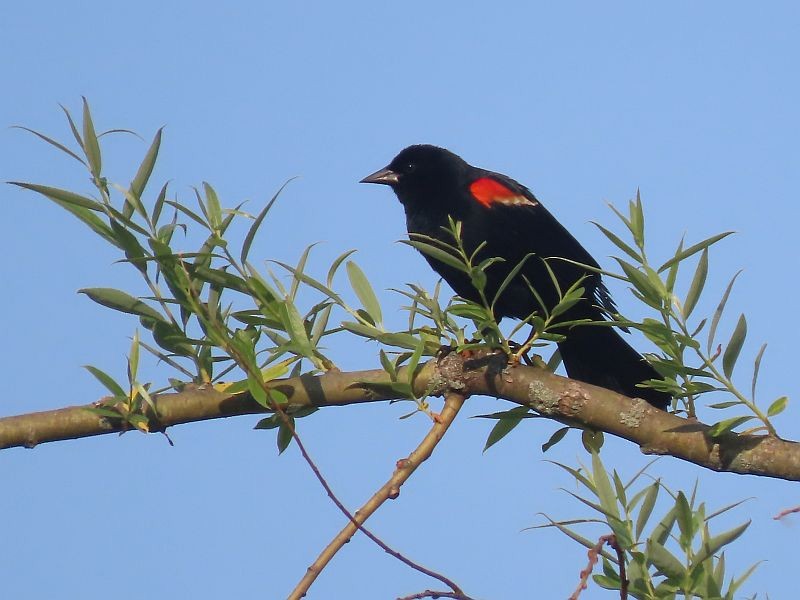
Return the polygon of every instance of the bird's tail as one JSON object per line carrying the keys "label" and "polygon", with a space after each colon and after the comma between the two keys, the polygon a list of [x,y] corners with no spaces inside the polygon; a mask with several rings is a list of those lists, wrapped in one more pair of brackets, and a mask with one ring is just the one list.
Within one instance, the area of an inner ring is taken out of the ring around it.
{"label": "bird's tail", "polygon": [[609,389],[630,397],[642,398],[655,407],[665,410],[672,400],[669,394],[649,388],[636,387],[636,384],[651,379],[661,378],[652,366],[624,340],[615,328],[607,326],[576,326],[567,332],[567,339],[559,344],[560,353],[569,377],[588,383]]}

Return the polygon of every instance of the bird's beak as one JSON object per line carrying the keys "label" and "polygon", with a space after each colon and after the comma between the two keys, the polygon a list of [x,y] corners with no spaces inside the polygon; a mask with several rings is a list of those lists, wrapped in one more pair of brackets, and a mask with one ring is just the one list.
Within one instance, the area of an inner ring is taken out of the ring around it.
{"label": "bird's beak", "polygon": [[377,171],[360,180],[360,183],[365,183],[382,184],[392,186],[397,184],[399,180],[398,174],[387,167]]}

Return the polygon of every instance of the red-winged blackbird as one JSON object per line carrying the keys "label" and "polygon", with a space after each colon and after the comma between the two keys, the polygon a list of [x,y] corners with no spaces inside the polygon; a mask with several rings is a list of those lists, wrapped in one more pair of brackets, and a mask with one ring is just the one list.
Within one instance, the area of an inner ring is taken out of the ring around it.
{"label": "red-winged blackbird", "polygon": [[[495,303],[495,316],[523,319],[540,309],[540,303],[530,291],[529,282],[549,310],[558,303],[559,295],[543,260],[557,257],[596,267],[597,263],[572,235],[546,210],[529,189],[507,176],[472,166],[450,151],[430,145],[413,145],[401,151],[388,166],[364,178],[361,182],[383,184],[391,187],[404,207],[409,234],[421,234],[451,244],[453,240],[446,230],[450,217],[462,223],[463,244],[469,255],[485,242],[476,261],[491,257],[503,258],[487,268],[486,297],[491,300],[508,274],[529,254],[534,253]],[[611,326],[577,325],[563,332],[567,339],[558,344],[568,375],[575,379],[610,389],[631,397],[641,397],[654,406],[665,410],[671,399],[668,394],[635,385],[643,381],[661,377]],[[617,310],[599,274],[561,260],[547,260],[563,292],[583,276],[584,297],[558,319],[563,322],[581,319],[602,320]],[[427,261],[461,297],[478,302],[479,296],[468,275],[426,254]]]}

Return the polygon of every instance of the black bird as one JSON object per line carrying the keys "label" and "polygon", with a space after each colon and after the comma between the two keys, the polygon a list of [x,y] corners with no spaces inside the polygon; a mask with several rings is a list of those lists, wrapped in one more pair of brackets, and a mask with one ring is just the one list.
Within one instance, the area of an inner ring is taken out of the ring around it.
{"label": "black bird", "polygon": [[[544,259],[557,257],[596,267],[597,263],[581,245],[545,208],[529,189],[507,176],[472,166],[451,151],[431,145],[413,145],[401,151],[388,166],[364,178],[361,182],[383,184],[391,187],[404,207],[409,234],[420,234],[452,244],[452,238],[445,230],[449,217],[461,222],[463,243],[468,254],[486,242],[477,259],[501,257],[504,261],[495,263],[487,269],[486,297],[491,300],[510,271],[529,254],[534,253],[495,304],[495,316],[523,319],[541,307],[524,279],[534,287],[549,310],[558,303],[558,293],[544,264]],[[641,397],[655,407],[666,409],[672,399],[667,393],[635,385],[647,379],[661,379],[654,368],[610,326],[578,325],[563,332],[567,338],[558,344],[568,375],[575,379],[610,389],[631,397]],[[563,292],[583,276],[584,297],[558,319],[563,322],[581,319],[602,320],[616,308],[599,274],[561,260],[548,260],[549,265]],[[428,255],[423,256],[461,297],[479,302],[478,293],[466,274]]]}

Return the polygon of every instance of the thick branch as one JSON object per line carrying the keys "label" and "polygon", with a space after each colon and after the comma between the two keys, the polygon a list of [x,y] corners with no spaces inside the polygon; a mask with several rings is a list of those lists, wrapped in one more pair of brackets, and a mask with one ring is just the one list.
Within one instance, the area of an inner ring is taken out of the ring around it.
{"label": "thick branch", "polygon": [[[489,395],[527,406],[545,416],[567,421],[621,437],[639,445],[643,453],[670,455],[713,470],[800,480],[800,444],[775,437],[731,434],[715,439],[709,438],[708,426],[654,409],[642,400],[627,398],[611,391],[558,376],[538,368],[522,366],[507,367],[504,357],[489,353],[480,353],[468,360],[452,354],[442,361],[431,361],[416,375],[415,386],[419,394],[439,394],[452,382],[462,386],[464,395]],[[98,435],[123,430],[123,422],[98,416],[87,410],[88,405],[4,418],[0,419],[0,448],[20,446],[32,447],[40,443]],[[388,376],[382,369],[349,373],[333,372],[318,376],[305,376],[271,382],[270,386],[282,390],[289,399],[288,410],[310,406],[337,406],[395,399],[396,395],[363,388],[358,381],[388,382]],[[151,421],[152,430],[160,430],[178,424],[266,411],[246,394],[230,395],[205,386],[188,386],[182,392],[158,395],[159,418]],[[401,369],[399,378],[408,376]]]}

